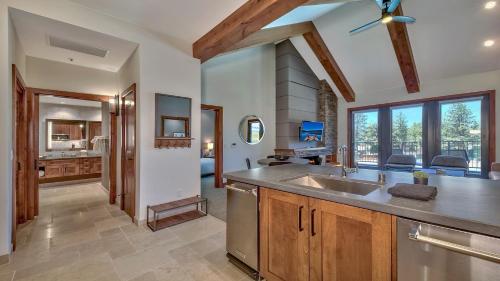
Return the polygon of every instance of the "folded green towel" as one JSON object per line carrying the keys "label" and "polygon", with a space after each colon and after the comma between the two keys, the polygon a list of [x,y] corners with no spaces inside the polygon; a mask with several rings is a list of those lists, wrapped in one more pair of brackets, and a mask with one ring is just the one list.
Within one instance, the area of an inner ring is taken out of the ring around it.
{"label": "folded green towel", "polygon": [[434,199],[437,194],[437,188],[433,186],[430,186],[418,184],[413,184],[399,183],[388,189],[388,193],[394,196],[424,201],[428,201]]}

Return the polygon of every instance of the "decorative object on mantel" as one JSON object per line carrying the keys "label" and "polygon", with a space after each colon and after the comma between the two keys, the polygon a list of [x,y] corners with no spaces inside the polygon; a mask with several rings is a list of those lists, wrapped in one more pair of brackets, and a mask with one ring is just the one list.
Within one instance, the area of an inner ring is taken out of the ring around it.
{"label": "decorative object on mantel", "polygon": [[[165,228],[202,217],[207,215],[208,211],[207,199],[202,197],[198,195],[196,196],[166,203],[152,206],[147,206],[147,225],[152,231],[156,231]],[[191,210],[180,213],[174,211],[183,208],[187,207],[189,206],[193,206],[193,210]],[[176,213],[173,215],[160,218],[160,215],[168,212],[169,211]],[[152,213],[152,220],[150,220],[150,210]]]}
{"label": "decorative object on mantel", "polygon": [[160,94],[157,93],[155,97],[155,148],[190,148],[192,139],[191,137],[191,99],[189,98],[170,95]]}

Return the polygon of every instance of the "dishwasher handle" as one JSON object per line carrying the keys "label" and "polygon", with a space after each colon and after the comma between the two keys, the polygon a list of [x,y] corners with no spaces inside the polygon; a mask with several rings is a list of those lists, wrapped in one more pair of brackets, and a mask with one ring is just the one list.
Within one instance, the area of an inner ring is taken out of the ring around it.
{"label": "dishwasher handle", "polygon": [[238,188],[231,184],[230,185],[226,185],[226,189],[242,193],[250,194],[256,197],[257,197],[257,188],[249,189],[244,189]]}
{"label": "dishwasher handle", "polygon": [[419,227],[412,230],[408,235],[409,239],[415,241],[429,244],[449,250],[471,256],[490,261],[497,263],[500,263],[500,255],[490,252],[475,249],[471,247],[458,244],[426,236],[421,235],[419,231],[420,227]]}

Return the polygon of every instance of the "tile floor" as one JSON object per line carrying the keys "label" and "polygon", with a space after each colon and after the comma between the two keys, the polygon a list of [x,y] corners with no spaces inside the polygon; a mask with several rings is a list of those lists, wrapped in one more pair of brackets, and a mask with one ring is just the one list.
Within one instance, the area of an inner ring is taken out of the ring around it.
{"label": "tile floor", "polygon": [[11,258],[10,263],[0,266],[0,281],[25,280],[78,281],[118,281],[122,280],[145,281],[195,281],[202,280],[211,281],[240,280],[244,281],[252,280],[227,261],[225,254],[225,223],[210,215],[206,217],[153,233],[146,227],[133,225],[130,219],[116,206],[107,205],[107,195],[98,183],[90,183],[40,190],[40,216],[35,220],[21,227],[18,233],[18,248]]}
{"label": "tile floor", "polygon": [[215,177],[213,176],[201,177],[201,197],[207,198],[208,204],[208,213],[211,215],[224,221],[226,221],[227,210],[227,203],[226,188],[215,188]]}

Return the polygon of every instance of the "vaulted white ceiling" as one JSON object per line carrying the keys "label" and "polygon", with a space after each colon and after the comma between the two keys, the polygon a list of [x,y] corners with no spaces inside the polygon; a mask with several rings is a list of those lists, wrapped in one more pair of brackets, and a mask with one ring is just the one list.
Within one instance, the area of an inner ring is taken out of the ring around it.
{"label": "vaulted white ceiling", "polygon": [[[490,10],[483,9],[486,1],[474,0],[402,0],[404,14],[417,18],[417,23],[407,25],[408,32],[416,65],[421,83],[428,81],[500,69],[500,7]],[[386,26],[382,25],[355,35],[349,35],[349,30],[379,18],[380,11],[372,0],[347,3],[314,21],[316,26],[345,75],[356,93],[361,94],[404,86],[404,82]],[[314,71],[323,79],[326,75],[302,37],[296,37],[292,41]],[[483,42],[488,39],[496,40],[496,44],[488,49],[483,46]]]}
{"label": "vaulted white ceiling", "polygon": [[246,0],[70,0],[103,13],[137,25],[165,36],[172,40],[177,41],[177,45],[189,50],[194,42],[210,30],[246,2]]}

